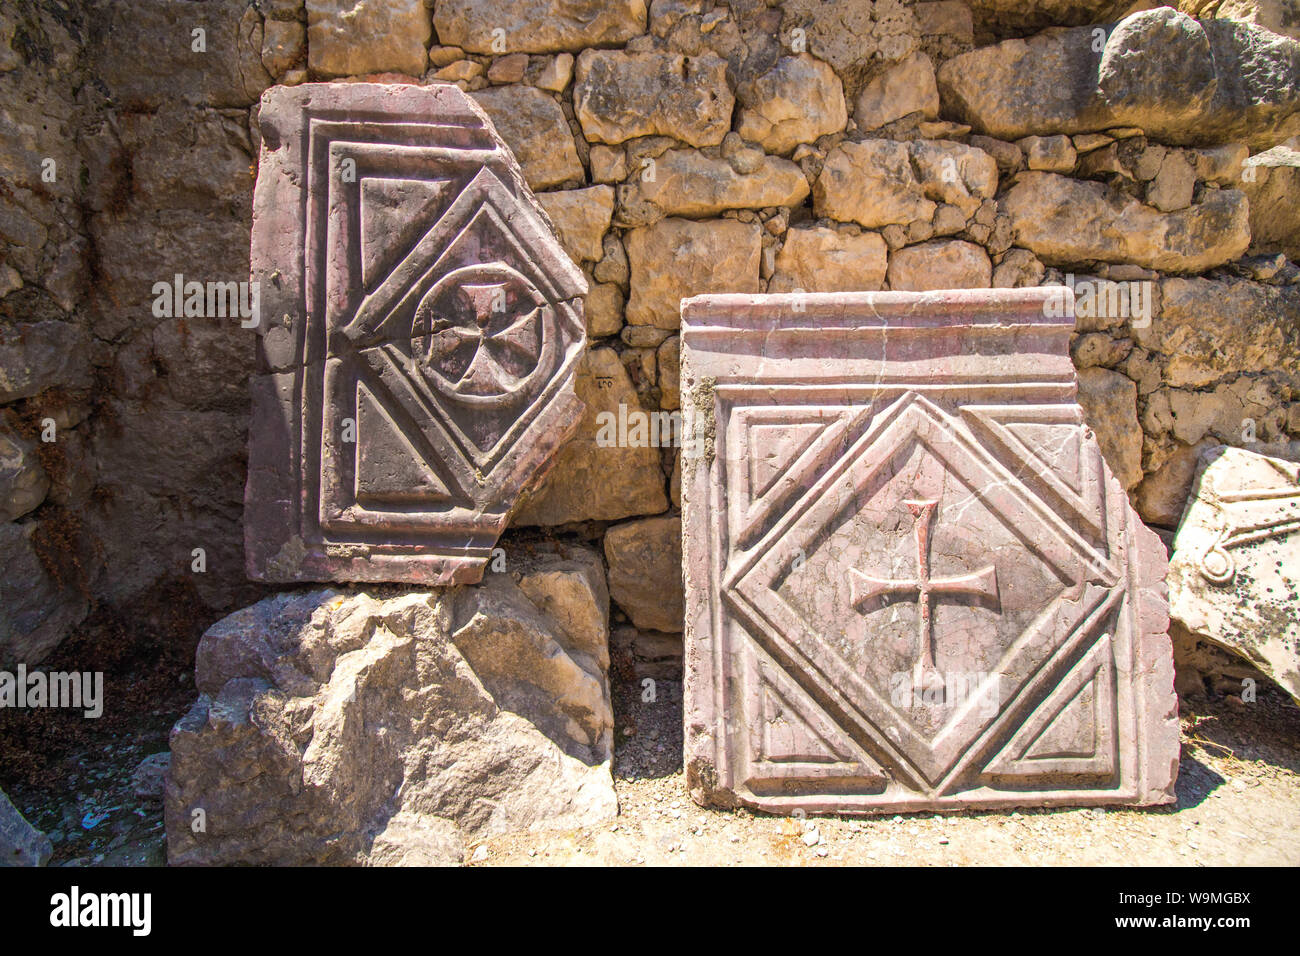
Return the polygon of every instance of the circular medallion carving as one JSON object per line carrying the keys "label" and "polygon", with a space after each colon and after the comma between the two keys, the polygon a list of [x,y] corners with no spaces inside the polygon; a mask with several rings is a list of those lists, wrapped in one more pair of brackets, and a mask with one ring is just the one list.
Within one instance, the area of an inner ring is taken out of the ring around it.
{"label": "circular medallion carving", "polygon": [[542,364],[550,306],[542,294],[528,279],[502,262],[457,268],[434,284],[417,305],[412,326],[412,355],[425,379],[440,392],[469,403],[506,403],[529,392],[533,379],[544,372]]}

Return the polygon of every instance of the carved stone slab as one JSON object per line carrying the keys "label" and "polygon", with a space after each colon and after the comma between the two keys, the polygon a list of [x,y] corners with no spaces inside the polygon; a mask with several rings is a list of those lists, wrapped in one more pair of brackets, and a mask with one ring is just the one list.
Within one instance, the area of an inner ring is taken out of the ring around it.
{"label": "carved stone slab", "polygon": [[682,302],[682,400],[695,457],[683,462],[686,771],[693,796],[704,804],[748,806],[779,813],[859,813],[1050,804],[1146,804],[1172,801],[1179,746],[1161,542],[1135,515],[1082,416],[1068,345],[1073,319],[1045,318],[1045,301],[1064,289],[699,297]]}
{"label": "carved stone slab", "polygon": [[251,278],[261,286],[260,374],[255,377],[245,513],[247,570],[251,577],[268,581],[343,580],[445,584],[477,581],[512,508],[543,473],[579,420],[583,406],[573,393],[574,370],[585,340],[581,298],[587,283],[561,247],[513,159],[483,112],[456,87],[331,83],[272,88],[263,98],[259,114],[262,144],[254,207]]}
{"label": "carved stone slab", "polygon": [[1197,479],[1177,534],[1169,571],[1171,616],[1192,631],[1248,659],[1300,701],[1300,463],[1263,455],[1244,449],[1220,446],[1202,452]]}

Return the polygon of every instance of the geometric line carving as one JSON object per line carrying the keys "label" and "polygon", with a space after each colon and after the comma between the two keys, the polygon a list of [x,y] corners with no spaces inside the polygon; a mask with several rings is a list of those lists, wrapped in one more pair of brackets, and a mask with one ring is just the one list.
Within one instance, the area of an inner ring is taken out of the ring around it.
{"label": "geometric line carving", "polygon": [[1081,410],[1058,406],[1018,407],[965,406],[961,413],[988,438],[985,444],[1013,466],[1019,478],[1032,486],[1043,498],[1064,509],[1088,531],[1094,541],[1106,531],[1100,524],[1104,517],[1099,499],[1101,460],[1098,447],[1086,443]]}
{"label": "geometric line carving", "polygon": [[752,685],[756,698],[750,712],[757,718],[751,729],[751,760],[748,772],[749,782],[762,788],[761,780],[771,779],[787,781],[795,779],[845,784],[881,790],[888,780],[881,767],[856,745],[785,672],[759,654],[755,654],[751,665],[758,672]]}
{"label": "geometric line carving", "polygon": [[875,813],[974,806],[1168,802],[1177,765],[1178,728],[1163,594],[1164,547],[1141,523],[1103,459],[1076,400],[1068,321],[1049,318],[1043,305],[1061,290],[698,296],[682,303],[683,375],[709,387],[691,390],[682,413],[696,445],[712,451],[683,461],[683,550],[687,593],[685,722],[687,779],[697,801],[781,812]]}
{"label": "geometric line carving", "polygon": [[428,210],[437,208],[445,197],[451,182],[447,180],[422,181],[417,179],[365,177],[361,182],[359,238],[363,282],[367,291],[392,268],[397,258],[407,250],[430,217]]}
{"label": "geometric line carving", "polygon": [[577,363],[585,344],[584,276],[566,256],[509,152],[480,109],[456,88],[360,84],[308,84],[269,90],[258,113],[263,135],[254,213],[252,271],[263,292],[246,499],[246,560],[250,577],[271,581],[346,580],[452,584],[478,581],[514,506],[539,482],[555,452],[576,429],[583,406],[572,390]]}
{"label": "geometric line carving", "polygon": [[815,473],[842,452],[853,435],[861,430],[870,415],[870,405],[815,405],[774,407],[763,406],[738,408],[730,420],[732,433],[727,447],[745,447],[748,453],[743,457],[729,462],[729,488],[734,490],[730,503],[732,519],[738,533],[744,535],[746,529],[759,526],[774,512],[805,487]]}
{"label": "geometric line carving", "polygon": [[1116,733],[1117,720],[1114,665],[1110,636],[1106,633],[1052,691],[986,768],[985,776],[995,783],[1031,781],[1047,773],[1073,777],[1091,777],[1108,780],[1113,776],[1118,760]]}
{"label": "geometric line carving", "polygon": [[[438,502],[450,500],[451,495],[446,485],[436,474],[402,429],[362,382],[357,387],[356,497],[360,500],[370,502],[385,501],[391,503],[407,501]],[[391,454],[394,448],[403,449],[404,455]]]}

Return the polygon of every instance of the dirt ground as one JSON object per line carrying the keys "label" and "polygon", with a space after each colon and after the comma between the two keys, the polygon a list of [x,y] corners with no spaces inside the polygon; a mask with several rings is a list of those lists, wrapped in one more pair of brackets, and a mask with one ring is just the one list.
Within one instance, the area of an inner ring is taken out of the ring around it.
{"label": "dirt ground", "polygon": [[806,820],[702,809],[690,800],[681,770],[681,684],[660,681],[658,702],[642,704],[635,683],[614,688],[618,727],[615,780],[621,811],[617,821],[583,830],[515,834],[472,845],[466,859],[472,865],[797,865],[1163,865],[1180,866],[1300,865],[1300,709],[1275,687],[1265,688],[1255,703],[1243,704],[1238,698],[1201,699],[1184,706],[1182,756],[1175,805],[1152,809],[1077,809],[908,815],[869,819],[811,818]]}
{"label": "dirt ground", "polygon": [[[1275,687],[1263,687],[1258,702],[1247,704],[1228,696],[1184,703],[1182,759],[1175,806],[1143,810],[1078,809],[914,815],[854,820],[822,817],[805,820],[701,809],[690,800],[681,770],[681,686],[675,681],[658,681],[658,701],[642,703],[637,682],[615,684],[617,725],[615,782],[622,812],[616,821],[587,829],[513,834],[469,846],[465,859],[471,865],[1011,865],[1300,865],[1300,709]],[[36,772],[3,782],[12,801],[55,841],[54,865],[164,865],[165,845],[160,799],[137,796],[131,777],[140,759],[166,749],[167,731],[194,693],[180,678],[167,706],[144,713],[133,726],[106,726]]]}

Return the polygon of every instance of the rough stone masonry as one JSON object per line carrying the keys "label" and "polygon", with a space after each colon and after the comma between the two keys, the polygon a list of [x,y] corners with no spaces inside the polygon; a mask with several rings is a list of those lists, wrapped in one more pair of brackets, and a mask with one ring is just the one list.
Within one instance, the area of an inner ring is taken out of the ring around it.
{"label": "rough stone masonry", "polygon": [[696,453],[683,467],[686,616],[685,760],[688,784],[698,802],[779,812],[883,812],[1057,804],[1153,804],[1173,801],[1180,746],[1164,585],[1165,547],[1139,520],[1083,418],[1068,347],[1074,312],[1068,289],[983,292],[706,295],[682,303],[682,393]]}

